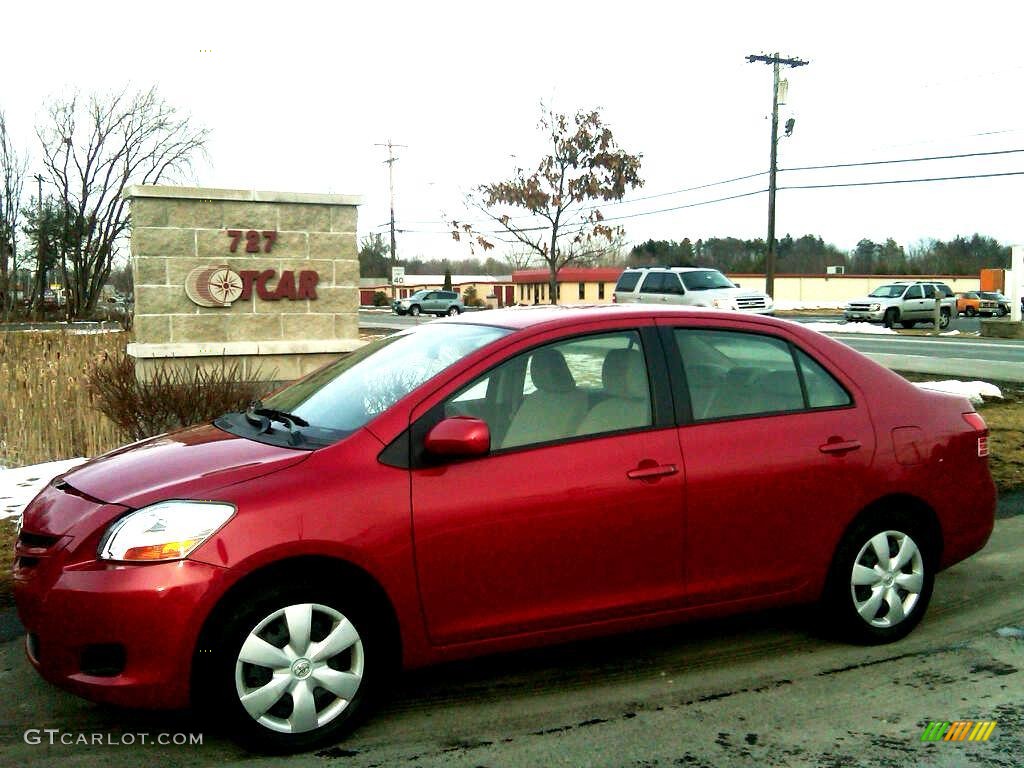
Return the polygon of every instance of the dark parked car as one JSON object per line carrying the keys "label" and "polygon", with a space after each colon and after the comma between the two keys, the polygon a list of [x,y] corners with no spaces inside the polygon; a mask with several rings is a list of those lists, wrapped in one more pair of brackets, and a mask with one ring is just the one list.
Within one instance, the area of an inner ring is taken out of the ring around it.
{"label": "dark parked car", "polygon": [[27,506],[16,545],[15,592],[30,661],[47,680],[93,700],[135,707],[202,707],[248,745],[275,750],[304,749],[339,738],[386,683],[390,670],[669,623],[789,604],[822,603],[822,624],[853,642],[884,643],[904,637],[923,618],[937,573],[983,548],[993,528],[995,492],[989,470],[986,424],[966,399],[920,389],[837,341],[793,323],[748,314],[633,305],[499,310],[425,324],[379,340],[282,390],[258,407],[113,451],[56,479]]}
{"label": "dark parked car", "polygon": [[1010,303],[1008,298],[1000,292],[997,291],[993,292],[978,292],[981,299],[996,303],[997,307],[996,314],[1001,317],[1008,315],[1010,312]]}

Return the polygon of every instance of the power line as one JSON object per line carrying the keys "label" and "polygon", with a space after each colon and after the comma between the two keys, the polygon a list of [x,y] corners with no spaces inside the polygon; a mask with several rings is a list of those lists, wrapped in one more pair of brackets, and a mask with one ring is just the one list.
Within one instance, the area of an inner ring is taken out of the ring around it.
{"label": "power line", "polygon": [[778,169],[779,172],[842,168],[904,163],[977,157],[1022,153],[1024,149],[1003,150],[969,153],[929,156],[883,160],[806,166]]}
{"label": "power line", "polygon": [[1014,176],[1024,175],[1024,171],[1012,171],[995,173],[909,179],[885,180],[872,181],[810,185],[798,185],[777,187],[781,190],[819,189],[849,187],[884,185],[930,182]]}

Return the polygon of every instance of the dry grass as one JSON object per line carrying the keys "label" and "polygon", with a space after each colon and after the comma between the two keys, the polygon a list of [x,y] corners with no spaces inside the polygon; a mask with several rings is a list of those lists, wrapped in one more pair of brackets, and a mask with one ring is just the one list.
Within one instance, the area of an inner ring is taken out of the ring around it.
{"label": "dry grass", "polygon": [[979,410],[985,419],[990,431],[990,466],[992,474],[1000,493],[1019,491],[1024,489],[1024,402],[997,402],[984,405]]}
{"label": "dry grass", "polygon": [[125,442],[119,429],[95,408],[86,386],[86,374],[89,363],[106,353],[122,353],[128,340],[127,333],[76,334],[57,331],[0,333],[0,464],[18,466],[79,456],[96,456]]}
{"label": "dry grass", "polygon": [[16,523],[12,518],[7,520],[0,520],[0,563],[0,608],[8,607],[13,604],[13,576],[11,566],[11,560],[14,547]]}

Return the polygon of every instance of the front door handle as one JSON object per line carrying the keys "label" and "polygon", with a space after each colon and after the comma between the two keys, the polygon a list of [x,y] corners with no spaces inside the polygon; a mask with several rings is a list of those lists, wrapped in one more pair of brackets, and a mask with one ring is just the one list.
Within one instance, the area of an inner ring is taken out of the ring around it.
{"label": "front door handle", "polygon": [[659,465],[639,467],[627,472],[628,479],[648,479],[675,474],[679,471],[676,465],[668,464],[670,465]]}
{"label": "front door handle", "polygon": [[830,440],[819,447],[820,452],[835,455],[841,455],[858,449],[862,447],[861,442],[856,440]]}

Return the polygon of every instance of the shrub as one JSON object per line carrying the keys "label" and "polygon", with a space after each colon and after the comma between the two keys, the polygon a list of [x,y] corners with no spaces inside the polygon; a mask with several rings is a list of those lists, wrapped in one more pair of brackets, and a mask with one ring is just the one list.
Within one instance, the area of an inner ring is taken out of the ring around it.
{"label": "shrub", "polygon": [[95,406],[120,428],[128,437],[138,440],[190,425],[209,421],[226,412],[244,410],[251,401],[259,398],[273,388],[269,382],[242,381],[240,365],[222,360],[220,366],[202,367],[158,365],[147,382],[137,380],[134,358],[124,353],[116,354],[106,353],[89,366],[87,386],[95,401]]}
{"label": "shrub", "polygon": [[388,306],[390,302],[388,297],[386,293],[379,291],[373,293],[372,305],[376,307]]}
{"label": "shrub", "polygon": [[477,291],[475,286],[471,285],[466,288],[463,294],[463,302],[466,307],[481,307],[486,306],[486,302],[482,299],[478,297]]}

